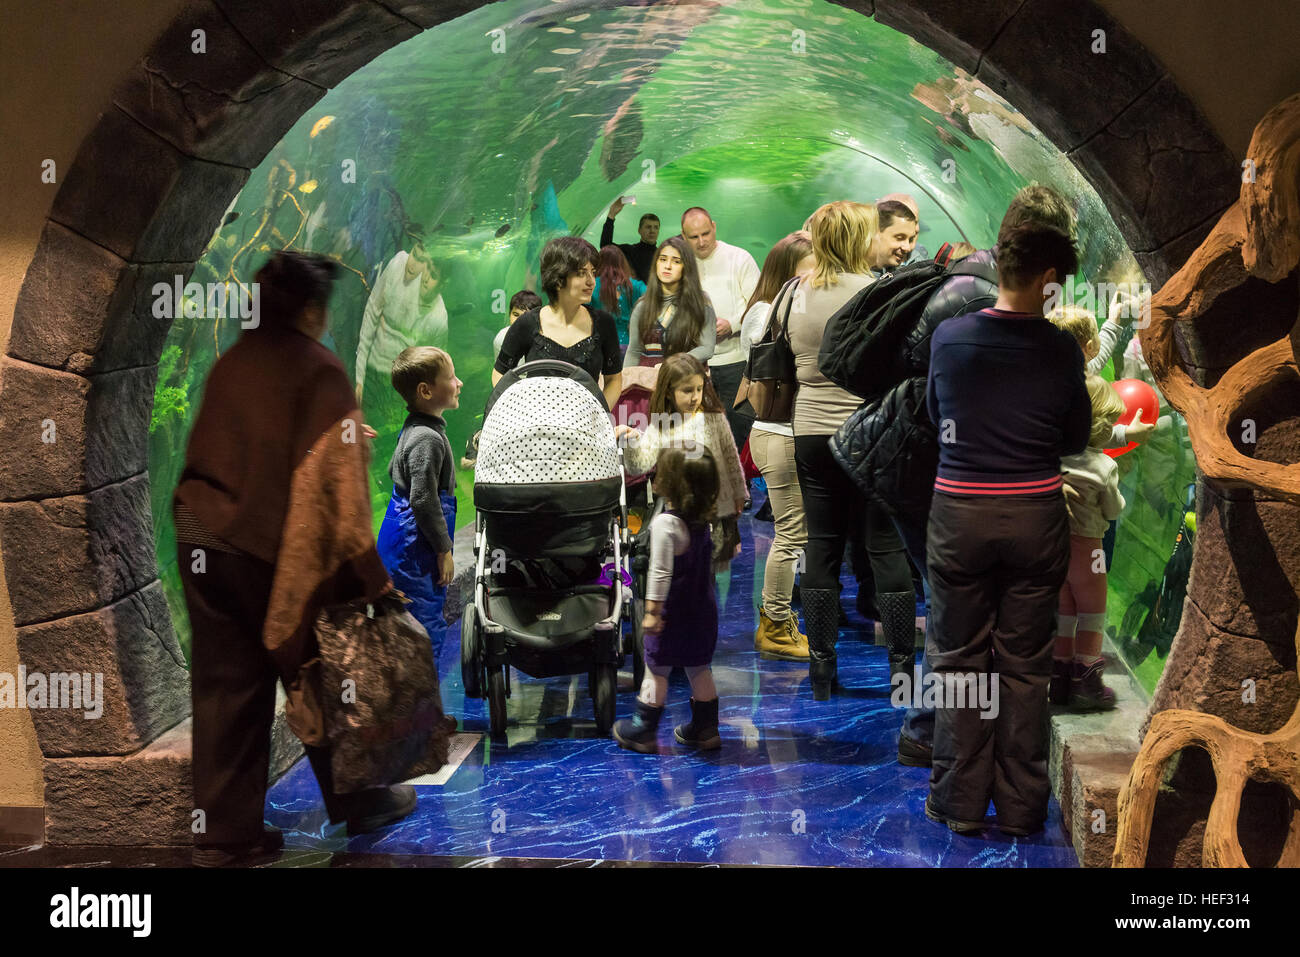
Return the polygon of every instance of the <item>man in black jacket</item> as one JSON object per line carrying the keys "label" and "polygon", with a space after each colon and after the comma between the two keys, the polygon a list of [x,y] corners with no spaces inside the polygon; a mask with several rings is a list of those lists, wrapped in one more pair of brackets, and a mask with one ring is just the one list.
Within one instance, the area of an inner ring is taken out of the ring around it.
{"label": "man in black jacket", "polygon": [[[638,226],[640,241],[634,244],[617,243],[618,248],[623,251],[637,278],[644,283],[648,283],[652,262],[657,245],[660,228],[660,220],[654,213],[645,213],[640,219]],[[626,207],[621,197],[612,204],[599,240],[601,249],[613,243],[614,218]]]}
{"label": "man in black jacket", "polygon": [[[924,406],[929,363],[930,338],[941,322],[992,306],[997,300],[997,284],[981,276],[959,275],[949,279],[933,293],[914,329],[903,341],[903,362],[913,375],[891,385],[875,412],[863,419],[854,443],[869,450],[865,458],[871,463],[889,463],[873,474],[870,485],[891,512],[907,551],[929,587],[926,560],[926,532],[939,456],[937,432]],[[1018,226],[1030,224],[1052,226],[1074,236],[1076,215],[1066,199],[1050,187],[1032,185],[1017,192],[1000,226],[1000,234]],[[931,766],[934,709],[909,707],[900,735],[897,760],[908,766]],[[996,268],[996,248],[976,251],[963,262],[987,264],[993,272]],[[921,681],[930,669],[923,655]],[[930,643],[930,617],[927,613],[927,647]]]}

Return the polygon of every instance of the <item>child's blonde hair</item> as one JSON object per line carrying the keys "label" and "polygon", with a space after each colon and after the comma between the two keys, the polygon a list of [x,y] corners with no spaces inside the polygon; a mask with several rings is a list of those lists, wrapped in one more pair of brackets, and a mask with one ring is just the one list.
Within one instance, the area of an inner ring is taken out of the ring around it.
{"label": "child's blonde hair", "polygon": [[401,396],[409,407],[415,400],[419,385],[423,382],[435,383],[439,376],[451,370],[451,359],[447,352],[435,346],[413,346],[403,350],[393,362],[391,377],[393,387]]}
{"label": "child's blonde hair", "polygon": [[1100,349],[1099,333],[1095,316],[1091,310],[1074,304],[1063,304],[1055,307],[1048,317],[1052,323],[1075,338],[1081,349],[1086,355],[1090,344],[1095,344]]}
{"label": "child's blonde hair", "polygon": [[1105,449],[1117,419],[1126,411],[1125,403],[1111,384],[1096,374],[1087,376],[1086,383],[1092,410],[1092,425],[1089,438],[1089,448]]}

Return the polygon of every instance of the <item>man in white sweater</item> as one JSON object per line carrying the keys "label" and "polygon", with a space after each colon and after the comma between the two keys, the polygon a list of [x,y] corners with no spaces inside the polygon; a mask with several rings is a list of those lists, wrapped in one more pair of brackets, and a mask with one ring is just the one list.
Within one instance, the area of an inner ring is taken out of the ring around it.
{"label": "man in white sweater", "polygon": [[411,252],[399,250],[384,268],[371,291],[364,312],[357,351],[355,382],[359,401],[368,390],[366,386],[367,370],[372,374],[372,382],[386,393],[390,391],[392,363],[403,350],[414,345],[430,345],[445,349],[448,329],[448,315],[439,291],[440,279],[437,269],[418,242]]}
{"label": "man in white sweater", "polygon": [[734,410],[733,406],[748,354],[748,346],[740,335],[742,321],[749,299],[756,288],[760,272],[752,255],[743,249],[718,240],[716,225],[707,210],[693,206],[683,214],[681,233],[696,253],[701,285],[711,301],[716,317],[716,347],[709,364],[712,382],[725,411],[738,450],[743,447],[752,425],[752,417]]}

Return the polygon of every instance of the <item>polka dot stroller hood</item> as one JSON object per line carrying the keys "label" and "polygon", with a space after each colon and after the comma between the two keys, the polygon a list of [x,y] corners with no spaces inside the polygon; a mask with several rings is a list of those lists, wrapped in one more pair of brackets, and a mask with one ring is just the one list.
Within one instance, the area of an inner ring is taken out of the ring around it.
{"label": "polka dot stroller hood", "polygon": [[482,431],[475,477],[474,498],[477,510],[498,520],[488,522],[489,540],[511,539],[512,551],[535,554],[575,554],[597,550],[593,535],[607,541],[609,531],[606,522],[589,523],[586,536],[579,518],[608,519],[620,504],[624,474],[610,416],[588,377],[574,369],[583,380],[552,375],[533,375],[502,383],[489,406]]}

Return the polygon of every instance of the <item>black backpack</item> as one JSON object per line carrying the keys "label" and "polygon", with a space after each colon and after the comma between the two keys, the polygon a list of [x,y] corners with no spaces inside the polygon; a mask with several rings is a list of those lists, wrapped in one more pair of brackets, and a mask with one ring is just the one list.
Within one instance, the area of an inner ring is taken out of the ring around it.
{"label": "black backpack", "polygon": [[974,275],[997,284],[996,269],[991,263],[963,260],[948,262],[946,244],[935,259],[902,267],[864,288],[838,310],[827,322],[818,358],[820,372],[835,385],[863,398],[875,398],[898,382],[914,374],[906,362],[902,345],[905,338],[916,326],[933,293],[949,278],[960,275]]}

